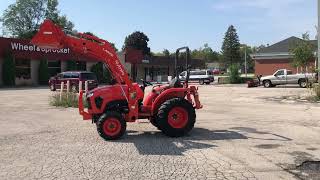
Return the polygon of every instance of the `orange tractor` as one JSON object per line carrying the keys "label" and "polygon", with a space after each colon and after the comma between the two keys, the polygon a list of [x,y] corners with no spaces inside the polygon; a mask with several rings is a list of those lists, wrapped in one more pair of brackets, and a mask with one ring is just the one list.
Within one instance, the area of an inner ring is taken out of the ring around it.
{"label": "orange tractor", "polygon": [[[132,82],[126,71],[109,42],[96,37],[81,33],[74,35],[67,34],[50,20],[45,20],[41,26],[39,31],[30,42],[42,48],[52,48],[56,49],[68,47],[74,51],[84,54],[89,57],[102,60],[109,70],[116,82],[115,84],[97,88],[85,93],[85,98],[82,90],[79,95],[79,112],[83,117],[84,120],[91,120],[96,124],[99,135],[106,140],[112,140],[120,138],[126,132],[126,123],[135,121],[138,119],[149,119],[151,123],[165,134],[171,137],[179,137],[184,135],[193,129],[196,119],[195,109],[200,109],[202,106],[199,100],[198,89],[194,86],[188,86],[189,70],[186,80],[182,83],[179,79],[179,75],[176,69],[175,73],[176,77],[167,85],[160,85],[154,86],[148,95],[144,96],[144,88],[150,84],[144,81],[142,85]],[[187,60],[189,56],[189,49],[185,47],[177,50],[176,55],[176,65],[180,50],[186,50]],[[87,101],[88,105],[87,111],[84,109],[83,98]]]}

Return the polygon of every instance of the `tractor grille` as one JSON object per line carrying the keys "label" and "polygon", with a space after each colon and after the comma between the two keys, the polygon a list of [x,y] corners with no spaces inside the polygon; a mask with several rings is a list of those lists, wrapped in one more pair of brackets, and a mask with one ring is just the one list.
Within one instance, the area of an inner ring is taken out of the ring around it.
{"label": "tractor grille", "polygon": [[98,109],[102,109],[101,108],[103,101],[103,99],[99,96],[100,97],[96,97],[95,100],[95,104]]}

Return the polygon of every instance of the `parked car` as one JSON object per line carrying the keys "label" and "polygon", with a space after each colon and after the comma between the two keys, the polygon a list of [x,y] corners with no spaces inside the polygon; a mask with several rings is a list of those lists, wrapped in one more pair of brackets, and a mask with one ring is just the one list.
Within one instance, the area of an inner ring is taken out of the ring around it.
{"label": "parked car", "polygon": [[267,88],[276,86],[276,85],[295,84],[299,84],[300,87],[303,88],[307,87],[308,83],[313,83],[317,82],[317,78],[316,73],[297,74],[293,74],[293,72],[289,70],[285,69],[278,69],[273,75],[267,76],[262,77],[261,80],[262,84]]}
{"label": "parked car", "polygon": [[49,82],[49,86],[51,91],[54,91],[61,88],[61,84],[63,81],[66,86],[68,80],[70,84],[70,90],[73,92],[78,92],[79,88],[79,82],[82,81],[82,87],[84,90],[85,86],[85,81],[88,81],[88,90],[91,90],[97,87],[98,87],[98,83],[97,78],[95,74],[91,72],[81,71],[71,71],[67,72],[64,72],[60,73],[55,76],[50,78]]}
{"label": "parked car", "polygon": [[[198,81],[200,85],[206,84],[210,84],[210,83],[214,82],[214,78],[213,73],[211,70],[192,70],[194,71],[190,71],[189,81]],[[186,80],[187,72],[185,71],[181,73],[180,73],[179,77],[182,81]]]}

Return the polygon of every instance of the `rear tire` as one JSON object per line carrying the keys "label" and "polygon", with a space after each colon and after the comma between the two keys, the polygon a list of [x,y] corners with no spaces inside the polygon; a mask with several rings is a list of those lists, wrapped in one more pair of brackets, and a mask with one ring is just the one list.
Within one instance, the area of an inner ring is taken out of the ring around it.
{"label": "rear tire", "polygon": [[124,134],[126,130],[126,122],[120,113],[113,111],[108,111],[100,117],[96,124],[98,133],[100,136],[106,140],[115,140],[121,138]]}
{"label": "rear tire", "polygon": [[207,82],[204,84],[209,85],[210,85],[211,82]]}
{"label": "rear tire", "polygon": [[299,86],[302,88],[306,88],[307,86],[307,81],[304,79],[300,79],[299,82]]}
{"label": "rear tire", "polygon": [[204,80],[199,80],[199,84],[202,85],[204,85]]}
{"label": "rear tire", "polygon": [[150,123],[159,130],[161,130],[159,127],[157,120],[157,118],[153,117],[150,118]]}
{"label": "rear tire", "polygon": [[175,98],[167,101],[163,103],[160,107],[158,111],[158,117],[157,122],[159,127],[165,135],[172,137],[179,137],[183,136],[192,130],[194,126],[196,119],[196,115],[194,107],[187,100],[180,98]]}

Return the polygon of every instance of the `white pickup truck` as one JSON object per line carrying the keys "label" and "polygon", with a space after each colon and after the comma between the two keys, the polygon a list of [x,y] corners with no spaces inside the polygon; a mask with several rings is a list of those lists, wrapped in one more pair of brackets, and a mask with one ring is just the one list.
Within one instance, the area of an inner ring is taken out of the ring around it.
{"label": "white pickup truck", "polygon": [[297,74],[293,74],[292,71],[285,69],[278,69],[273,75],[261,77],[260,80],[264,86],[264,87],[268,88],[271,87],[275,87],[276,85],[295,84],[300,84],[298,85],[302,88],[306,88],[309,82],[310,83],[314,83],[317,81],[317,77],[316,73]]}

